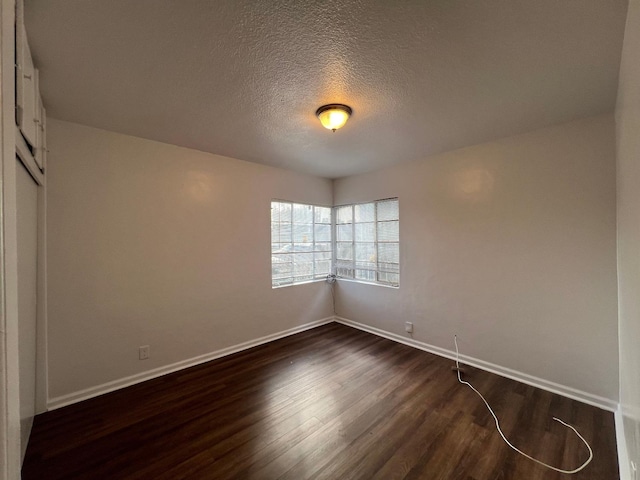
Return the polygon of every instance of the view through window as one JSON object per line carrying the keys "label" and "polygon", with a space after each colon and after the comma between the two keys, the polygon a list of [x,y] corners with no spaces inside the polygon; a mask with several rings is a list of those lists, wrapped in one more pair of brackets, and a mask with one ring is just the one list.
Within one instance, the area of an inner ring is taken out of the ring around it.
{"label": "view through window", "polygon": [[271,201],[272,287],[308,282],[320,279],[325,279],[331,272],[332,246],[332,226],[331,221],[332,209],[328,207],[317,206],[279,201]]}
{"label": "view through window", "polygon": [[[271,228],[272,286],[277,287],[325,279],[329,274],[334,273],[340,278],[395,286],[399,286],[399,213],[398,198],[367,203],[339,206],[333,208],[273,200],[271,204]],[[335,227],[335,239],[332,232]]]}
{"label": "view through window", "polygon": [[335,207],[336,238],[335,259],[335,267],[338,278],[346,278],[395,286],[399,286],[399,211],[398,198],[367,203]]}

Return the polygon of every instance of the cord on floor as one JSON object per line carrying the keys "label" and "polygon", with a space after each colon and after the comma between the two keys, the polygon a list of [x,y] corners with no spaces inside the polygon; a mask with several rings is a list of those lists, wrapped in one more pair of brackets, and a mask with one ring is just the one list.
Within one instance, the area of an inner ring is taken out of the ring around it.
{"label": "cord on floor", "polygon": [[456,351],[456,369],[459,383],[466,385],[474,391],[483,401],[494,419],[497,430],[500,435],[506,444],[516,452],[537,463],[552,470],[565,474],[574,474],[579,472],[585,468],[590,463],[593,458],[593,452],[589,444],[585,439],[574,427],[563,421],[555,417],[553,419],[574,431],[577,436],[582,440],[587,447],[589,452],[589,458],[579,467],[573,470],[565,470],[549,465],[526,454],[511,444],[502,431],[497,416],[483,395],[469,382],[462,380],[461,376],[461,372],[459,364],[459,352],[457,340],[457,336],[454,335],[454,340]]}

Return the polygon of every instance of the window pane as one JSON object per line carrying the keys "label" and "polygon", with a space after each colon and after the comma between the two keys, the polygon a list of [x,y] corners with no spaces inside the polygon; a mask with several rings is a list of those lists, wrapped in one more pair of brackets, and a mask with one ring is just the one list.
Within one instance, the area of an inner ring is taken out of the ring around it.
{"label": "window pane", "polygon": [[296,253],[300,253],[304,252],[309,253],[313,252],[313,244],[311,243],[300,243],[296,244],[293,244],[291,252]]}
{"label": "window pane", "polygon": [[293,284],[293,277],[280,278],[276,278],[274,277],[272,281],[272,287],[289,285]]}
{"label": "window pane", "polygon": [[325,207],[321,207],[315,206],[315,224],[331,224],[331,213],[332,209]]}
{"label": "window pane", "polygon": [[331,224],[315,224],[315,242],[331,242]]}
{"label": "window pane", "polygon": [[291,236],[291,225],[283,223],[272,223],[272,243],[290,243],[292,239]]}
{"label": "window pane", "polygon": [[323,252],[314,252],[314,258],[316,261],[319,260],[331,260],[332,255],[332,251],[327,251]]}
{"label": "window pane", "polygon": [[376,240],[375,231],[375,223],[355,223],[355,242],[373,242]]}
{"label": "window pane", "polygon": [[336,260],[336,274],[341,277],[346,278],[354,278],[354,272],[352,263],[350,261]]}
{"label": "window pane", "polygon": [[272,253],[277,254],[291,253],[292,249],[292,244],[288,243],[276,243],[272,244]]}
{"label": "window pane", "polygon": [[314,253],[315,273],[316,277],[320,276],[325,277],[330,273],[331,265],[331,252],[327,252],[323,253]]}
{"label": "window pane", "polygon": [[316,266],[315,279],[323,279],[327,277],[330,273],[331,269],[331,262],[329,261],[322,261],[324,262],[319,262]]}
{"label": "window pane", "polygon": [[358,262],[371,262],[374,267],[376,262],[376,248],[375,243],[355,243],[355,257]]}
{"label": "window pane", "polygon": [[290,255],[280,255],[276,254],[272,256],[272,277],[273,283],[279,283],[284,279],[291,277],[293,272],[293,266]]}
{"label": "window pane", "polygon": [[291,204],[282,202],[272,202],[271,206],[272,218],[272,222],[291,222]]}
{"label": "window pane", "polygon": [[355,222],[375,222],[375,203],[368,203],[366,204],[358,204],[354,206],[355,214]]}
{"label": "window pane", "polygon": [[353,224],[344,224],[342,225],[336,225],[336,240],[340,242],[349,241],[353,240]]}
{"label": "window pane", "polygon": [[393,200],[388,200],[377,202],[377,221],[382,221],[395,220],[399,219],[398,199]]}
{"label": "window pane", "polygon": [[293,204],[293,223],[296,224],[304,223],[305,224],[309,224],[313,223],[313,206],[309,205]]}
{"label": "window pane", "polygon": [[399,273],[399,265],[394,263],[378,263],[378,272],[395,273]]}
{"label": "window pane", "polygon": [[378,275],[378,281],[384,283],[386,283],[392,285],[398,285],[399,283],[399,274],[395,273],[379,272]]}
{"label": "window pane", "polygon": [[343,206],[336,209],[336,224],[352,223],[353,219],[352,216],[353,209],[351,205],[347,206]]}
{"label": "window pane", "polygon": [[313,224],[293,224],[293,239],[294,243],[308,243],[313,241]]}
{"label": "window pane", "polygon": [[303,275],[303,276],[312,275],[313,271],[313,253],[292,253],[293,261],[293,272],[296,277]]}
{"label": "window pane", "polygon": [[373,282],[376,281],[376,274],[375,270],[367,270],[357,269],[355,272],[355,278],[360,280]]}
{"label": "window pane", "polygon": [[399,240],[399,221],[386,221],[384,222],[378,222],[378,242],[387,242],[389,241],[396,242]]}
{"label": "window pane", "polygon": [[353,260],[353,245],[350,243],[336,243],[336,258],[342,260]]}
{"label": "window pane", "polygon": [[272,236],[272,243],[291,243],[292,240],[291,235],[291,225],[282,223],[273,223],[271,232]]}
{"label": "window pane", "polygon": [[399,243],[388,243],[386,244],[378,244],[378,262],[392,263],[399,264]]}
{"label": "window pane", "polygon": [[332,252],[331,243],[316,243],[314,247],[314,251],[327,252],[331,253]]}

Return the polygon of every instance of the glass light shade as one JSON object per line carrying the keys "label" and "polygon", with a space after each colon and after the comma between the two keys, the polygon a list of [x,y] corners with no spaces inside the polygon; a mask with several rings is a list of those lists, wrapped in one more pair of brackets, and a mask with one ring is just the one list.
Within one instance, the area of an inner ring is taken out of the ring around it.
{"label": "glass light shade", "polygon": [[351,108],[345,105],[339,104],[330,104],[319,108],[316,113],[322,125],[326,128],[335,131],[345,125],[352,112]]}

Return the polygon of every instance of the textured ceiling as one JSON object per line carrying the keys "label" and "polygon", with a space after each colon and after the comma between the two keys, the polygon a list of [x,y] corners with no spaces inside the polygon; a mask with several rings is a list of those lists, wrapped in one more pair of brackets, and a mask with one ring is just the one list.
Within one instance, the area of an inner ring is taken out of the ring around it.
{"label": "textured ceiling", "polygon": [[[363,172],[589,115],[613,111],[627,4],[626,0],[328,0],[324,1],[266,0],[26,0],[25,17],[34,58],[41,71],[41,89],[49,115],[65,120],[250,161],[284,167],[332,178]],[[336,133],[323,129],[313,113],[320,105],[337,102],[349,104],[355,112],[347,125]]]}

